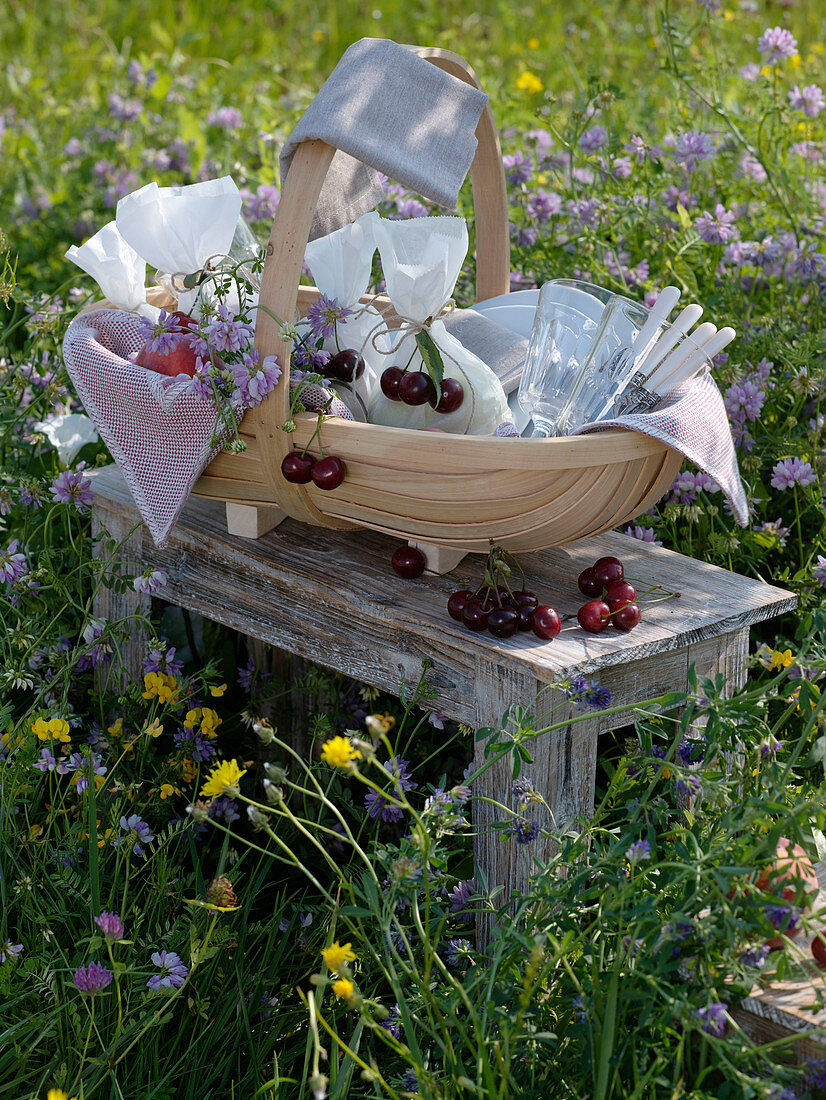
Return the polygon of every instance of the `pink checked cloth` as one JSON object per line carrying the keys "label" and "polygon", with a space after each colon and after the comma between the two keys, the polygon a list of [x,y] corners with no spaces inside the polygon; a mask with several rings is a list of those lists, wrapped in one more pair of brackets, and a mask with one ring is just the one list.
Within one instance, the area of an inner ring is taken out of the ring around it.
{"label": "pink checked cloth", "polygon": [[712,378],[706,375],[683,389],[667,396],[650,412],[627,415],[585,426],[574,434],[586,434],[614,428],[630,429],[660,440],[680,452],[718,484],[731,506],[734,517],[741,526],[748,526],[749,512],[746,495],[741,481],[727,414],[722,396]]}
{"label": "pink checked cloth", "polygon": [[158,546],[164,546],[193,486],[205,466],[220,450],[227,431],[213,437],[219,422],[215,403],[189,391],[189,376],[169,377],[134,364],[126,357],[145,345],[140,316],[126,311],[107,309],[80,315],[69,326],[63,344],[64,361],[86,411],[95,424],[124,475],[140,513]]}

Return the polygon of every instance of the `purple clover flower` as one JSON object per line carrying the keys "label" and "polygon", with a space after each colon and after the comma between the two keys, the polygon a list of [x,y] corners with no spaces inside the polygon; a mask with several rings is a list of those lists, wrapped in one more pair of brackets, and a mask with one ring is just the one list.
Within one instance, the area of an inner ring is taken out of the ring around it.
{"label": "purple clover flower", "polygon": [[118,93],[113,92],[109,95],[108,100],[109,112],[112,118],[118,121],[123,121],[128,122],[136,120],[142,114],[143,108],[141,102],[137,100],[130,100],[122,98]]}
{"label": "purple clover flower", "polygon": [[748,949],[743,952],[740,957],[740,962],[745,966],[760,968],[764,965],[771,951],[768,945],[762,944],[757,947]]}
{"label": "purple clover flower", "polygon": [[0,581],[10,585],[16,584],[29,570],[25,555],[19,551],[19,540],[13,539],[5,550],[0,550]]}
{"label": "purple clover flower", "polygon": [[737,236],[737,230],[734,226],[735,216],[733,212],[726,210],[721,203],[717,203],[713,214],[705,210],[702,215],[694,220],[694,225],[701,239],[707,243],[720,244],[730,240]]}
{"label": "purple clover flower", "polygon": [[447,895],[450,901],[450,910],[452,914],[462,914],[469,904],[471,897],[477,893],[477,886],[475,878],[459,881]]}
{"label": "purple clover flower", "polygon": [[727,1024],[726,1018],[727,1004],[720,1002],[714,1002],[709,1005],[695,1010],[695,1017],[701,1021],[703,1031],[716,1038],[720,1038],[724,1035]]}
{"label": "purple clover flower", "polygon": [[229,365],[229,370],[232,375],[238,397],[247,408],[259,405],[276,386],[281,376],[281,368],[276,357],[272,355],[266,356],[259,365],[259,352],[255,348],[250,353],[245,354],[243,362]]}
{"label": "purple clover flower", "polygon": [[151,843],[155,838],[149,825],[136,814],[132,814],[128,818],[124,815],[120,820],[120,825],[125,835],[123,839],[133,844],[132,850],[135,856],[144,857],[144,849],[141,845]]}
{"label": "purple clover flower", "polygon": [[532,176],[534,169],[534,160],[518,151],[516,153],[503,156],[503,164],[508,184],[515,186],[527,182]]}
{"label": "purple clover flower", "polygon": [[738,71],[738,75],[743,79],[749,82],[756,82],[760,76],[760,67],[757,63],[751,62],[743,66]]}
{"label": "purple clover flower", "polygon": [[765,31],[758,40],[757,46],[767,64],[773,65],[793,57],[798,51],[797,43],[793,35],[787,29],[776,26]]}
{"label": "purple clover flower", "polygon": [[165,586],[168,580],[168,576],[167,571],[163,568],[152,569],[150,566],[144,573],[132,579],[132,585],[135,591],[147,595],[151,595],[155,593]]}
{"label": "purple clover flower", "polygon": [[517,815],[511,821],[505,830],[505,835],[513,839],[518,845],[528,845],[535,841],[539,835],[541,830],[539,823],[534,819],[529,819],[521,815]]}
{"label": "purple clover flower", "polygon": [[672,155],[676,163],[685,167],[687,172],[692,173],[701,162],[714,159],[716,151],[713,141],[709,134],[702,131],[688,131],[678,136]]}
{"label": "purple clover flower", "polygon": [[529,216],[542,223],[548,221],[551,216],[560,213],[562,209],[562,199],[557,193],[540,189],[527,197],[527,211]]}
{"label": "purple clover flower", "polygon": [[78,793],[82,793],[88,788],[91,775],[101,776],[106,775],[107,767],[101,763],[101,755],[93,752],[88,758],[79,752],[75,752],[70,755],[65,768],[66,772],[74,772],[76,776],[76,785]]}
{"label": "purple clover flower", "polygon": [[802,89],[796,84],[788,94],[789,103],[792,109],[801,110],[807,117],[814,118],[826,107],[826,99],[822,90],[819,86],[813,84],[806,86]]}
{"label": "purple clover flower", "polygon": [[655,160],[662,156],[662,149],[657,145],[648,145],[640,135],[632,135],[629,142],[625,144],[626,151],[634,157],[638,162],[647,159]]}
{"label": "purple clover flower", "polygon": [[270,184],[261,184],[254,193],[245,188],[240,191],[244,204],[243,211],[246,218],[253,222],[263,221],[272,222],[280,198],[280,194],[277,188]]}
{"label": "purple clover flower", "polygon": [[122,921],[119,915],[104,910],[99,916],[94,918],[94,922],[99,928],[109,942],[114,942],[123,938],[125,934],[125,929]]}
{"label": "purple clover flower", "polygon": [[254,335],[254,329],[252,325],[233,316],[225,304],[221,303],[217,308],[217,315],[210,320],[207,327],[206,339],[211,347],[220,351],[231,352],[240,352],[246,349]]}
{"label": "purple clover flower", "polygon": [[701,786],[700,781],[695,775],[685,775],[687,776],[677,778],[675,782],[675,787],[677,794],[684,797],[688,797],[699,793]]}
{"label": "purple clover flower", "polygon": [[641,541],[655,545],[662,545],[662,541],[657,539],[653,528],[636,525],[626,527],[623,533],[630,537],[636,538]]}
{"label": "purple clover flower", "polygon": [[770,923],[779,931],[785,933],[794,931],[799,924],[801,913],[797,907],[776,903],[771,903],[765,906],[765,914]]}
{"label": "purple clover flower", "polygon": [[112,972],[97,962],[92,961],[87,966],[76,968],[72,981],[76,988],[82,992],[94,994],[107,987],[113,980]]}
{"label": "purple clover flower", "polygon": [[72,471],[67,470],[60,473],[51,486],[52,498],[57,502],[67,504],[73,504],[82,515],[87,512],[95,498],[95,494],[91,488],[91,483],[88,478],[84,478],[81,470]]}
{"label": "purple clover flower", "polygon": [[150,977],[147,983],[148,987],[158,991],[161,987],[181,988],[188,974],[188,969],[178,955],[174,952],[165,951],[153,952],[151,956],[152,963],[160,968],[160,972]]}
{"label": "purple clover flower", "polygon": [[773,488],[780,490],[786,490],[798,485],[805,487],[815,482],[818,478],[809,462],[795,456],[778,462],[772,469],[772,475],[770,483]]}
{"label": "purple clover flower", "polygon": [[826,1059],[813,1059],[808,1062],[804,1077],[804,1083],[807,1087],[815,1089],[826,1089]]}
{"label": "purple clover flower", "polygon": [[643,839],[633,842],[628,848],[625,853],[625,857],[632,866],[644,860],[649,860],[651,857],[651,845],[649,841]]}
{"label": "purple clover flower", "polygon": [[9,959],[16,959],[23,952],[23,944],[14,944],[9,940],[5,940],[0,946],[0,964],[4,964]]}
{"label": "purple clover flower", "polygon": [[400,1020],[400,1008],[397,1002],[389,1013],[387,1017],[382,1021],[380,1026],[383,1028],[397,1040],[401,1040],[402,1036],[403,1026]]}
{"label": "purple clover flower", "polygon": [[702,741],[683,739],[679,743],[676,750],[676,757],[679,762],[685,766],[703,761],[705,753],[705,743]]}
{"label": "purple clover flower", "polygon": [[785,547],[790,530],[782,525],[782,518],[778,517],[775,521],[766,521],[755,528],[755,532],[767,535],[776,539],[779,547],[781,548]]}
{"label": "purple clover flower", "polygon": [[68,769],[62,761],[54,757],[51,751],[47,746],[41,749],[40,758],[33,763],[34,768],[43,772],[62,774],[66,774]]}
{"label": "purple clover flower", "polygon": [[209,816],[219,820],[223,820],[227,826],[231,825],[234,821],[239,820],[241,815],[237,812],[237,803],[233,800],[225,796],[212,800],[209,805],[208,812]]}
{"label": "purple clover flower", "polygon": [[817,560],[813,565],[811,570],[813,578],[817,584],[826,587],[826,558],[819,554]]}
{"label": "purple clover flower", "polygon": [[317,300],[308,308],[306,318],[310,325],[314,336],[319,339],[333,339],[336,323],[345,321],[351,314],[353,310],[341,306],[336,298],[331,298],[322,293]]}
{"label": "purple clover flower", "polygon": [[[365,797],[365,806],[370,817],[375,818],[380,816],[382,821],[390,823],[399,821],[403,815],[402,808],[390,804],[387,798],[378,792],[369,789]],[[395,755],[384,763],[384,768],[394,777],[393,785],[397,793],[417,788],[418,784],[409,777],[409,762]]]}
{"label": "purple clover flower", "polygon": [[236,108],[232,106],[222,106],[209,114],[207,117],[207,124],[226,131],[238,130],[243,124],[243,117],[240,111]]}
{"label": "purple clover flower", "polygon": [[578,143],[581,149],[587,154],[593,154],[606,145],[608,141],[608,133],[606,127],[600,125],[596,125],[582,132]]}
{"label": "purple clover flower", "polygon": [[465,939],[454,939],[449,939],[446,949],[445,956],[445,960],[448,965],[456,969],[465,969],[469,963],[469,957],[473,950],[471,943]]}
{"label": "purple clover flower", "polygon": [[148,352],[166,355],[175,350],[188,330],[181,324],[172,318],[165,310],[161,309],[158,319],[154,322],[145,317],[139,317],[139,330],[145,341],[145,345]]}
{"label": "purple clover flower", "polygon": [[570,682],[563,690],[566,697],[574,702],[577,710],[583,711],[587,709],[602,710],[609,706],[611,701],[611,693],[609,689],[602,687],[597,680],[589,682],[584,676],[578,675],[571,678]]}
{"label": "purple clover flower", "polygon": [[183,661],[176,659],[176,647],[170,647],[166,650],[150,646],[147,657],[143,663],[143,673],[154,672],[174,675],[183,668]]}
{"label": "purple clover flower", "polygon": [[783,747],[782,742],[770,736],[760,742],[759,749],[761,758],[766,761],[772,761],[776,759],[777,754]]}

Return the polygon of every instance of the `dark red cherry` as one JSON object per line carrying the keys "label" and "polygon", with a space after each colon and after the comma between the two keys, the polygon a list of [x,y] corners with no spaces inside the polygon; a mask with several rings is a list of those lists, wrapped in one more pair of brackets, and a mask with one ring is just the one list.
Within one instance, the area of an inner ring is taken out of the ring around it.
{"label": "dark red cherry", "polygon": [[591,597],[597,597],[601,595],[603,585],[595,579],[593,567],[588,567],[578,576],[578,587],[582,594]]}
{"label": "dark red cherry", "polygon": [[384,396],[390,400],[397,401],[401,400],[399,393],[399,385],[401,380],[404,376],[404,372],[399,367],[388,367],[382,374],[380,378],[380,387]]}
{"label": "dark red cherry", "polygon": [[520,604],[517,609],[519,616],[519,630],[524,631],[532,630],[532,616],[535,609],[534,605],[524,604]]}
{"label": "dark red cherry", "polygon": [[473,591],[468,590],[456,590],[449,598],[447,604],[448,613],[455,621],[462,621],[462,613],[466,605],[475,599]]}
{"label": "dark red cherry", "polygon": [[600,583],[604,587],[613,581],[623,579],[624,575],[624,567],[618,558],[607,556],[597,560],[592,568],[594,580]]}
{"label": "dark red cherry", "polygon": [[365,361],[355,349],[347,348],[335,353],[326,365],[324,371],[326,375],[344,382],[350,382],[360,377],[365,369]]}
{"label": "dark red cherry", "polygon": [[591,633],[599,633],[604,630],[609,620],[610,610],[608,605],[601,600],[593,600],[581,606],[577,614],[579,625],[585,630]]}
{"label": "dark red cherry", "polygon": [[317,487],[324,490],[332,490],[340,486],[344,479],[346,472],[346,467],[342,459],[335,456],[329,456],[314,463],[311,472],[311,479]]}
{"label": "dark red cherry", "polygon": [[309,483],[312,479],[311,470],[316,460],[311,456],[303,454],[297,450],[293,450],[286,455],[282,461],[281,470],[283,477],[289,482],[299,484]]}
{"label": "dark red cherry", "polygon": [[435,387],[429,375],[421,371],[405,374],[399,383],[398,394],[401,401],[411,406],[420,406],[435,399]]}
{"label": "dark red cherry", "polygon": [[559,633],[561,629],[561,620],[556,610],[547,605],[540,605],[533,609],[531,617],[531,626],[535,635],[544,640],[553,640]]}
{"label": "dark red cherry", "polygon": [[464,388],[458,380],[449,377],[442,379],[439,398],[437,404],[435,389],[430,403],[434,408],[436,412],[445,414],[454,412],[462,405],[464,398]]}
{"label": "dark red cherry", "polygon": [[513,607],[504,606],[492,608],[488,616],[488,629],[495,637],[506,638],[511,636],[517,631],[519,624],[519,612]]}
{"label": "dark red cherry", "polygon": [[625,632],[629,631],[639,624],[641,617],[641,611],[638,604],[632,602],[621,605],[617,611],[612,609],[611,620],[615,628],[621,631]]}
{"label": "dark red cherry", "polygon": [[637,594],[635,587],[629,582],[625,580],[617,580],[609,583],[606,587],[605,598],[612,610],[620,605],[635,602]]}
{"label": "dark red cherry", "polygon": [[483,608],[479,603],[474,601],[466,604],[462,612],[462,621],[467,628],[475,632],[480,632],[486,630],[488,623],[488,618],[490,609]]}
{"label": "dark red cherry", "polygon": [[412,579],[421,575],[426,567],[426,560],[424,555],[418,548],[407,546],[401,546],[393,553],[391,561],[392,567],[399,576],[406,579]]}
{"label": "dark red cherry", "polygon": [[528,606],[532,608],[538,606],[539,600],[536,594],[530,590],[515,590],[512,595],[518,606]]}

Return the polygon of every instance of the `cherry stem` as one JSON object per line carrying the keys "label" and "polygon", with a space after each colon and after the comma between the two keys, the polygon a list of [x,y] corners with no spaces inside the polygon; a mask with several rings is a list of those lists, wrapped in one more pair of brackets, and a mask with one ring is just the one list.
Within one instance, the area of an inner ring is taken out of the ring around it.
{"label": "cherry stem", "polygon": [[679,598],[681,594],[680,592],[667,589],[664,585],[642,581],[638,581],[633,578],[628,577],[624,577],[622,578],[635,585],[648,585],[642,592],[644,596],[655,591],[661,591],[669,597]]}

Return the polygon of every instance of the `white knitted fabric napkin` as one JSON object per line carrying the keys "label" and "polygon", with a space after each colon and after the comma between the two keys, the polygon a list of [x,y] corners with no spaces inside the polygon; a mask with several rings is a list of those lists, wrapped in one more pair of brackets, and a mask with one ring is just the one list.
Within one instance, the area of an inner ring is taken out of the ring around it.
{"label": "white knitted fabric napkin", "polygon": [[310,238],[326,235],[373,209],[384,195],[378,171],[445,208],[453,209],[477,147],[475,129],[488,98],[483,92],[441,70],[406,47],[389,40],[364,38],[349,47],[298,123],[282,151],[280,159],[282,190],[295,149],[304,140],[319,139],[337,148],[323,188]]}
{"label": "white knitted fabric napkin", "polygon": [[650,412],[627,415],[587,425],[574,434],[585,434],[616,428],[632,429],[660,440],[680,452],[719,485],[731,506],[734,517],[742,527],[749,524],[749,511],[746,495],[741,481],[728,418],[722,396],[713,379],[707,374],[683,389],[667,396]]}
{"label": "white knitted fabric napkin", "polygon": [[[83,404],[122,471],[139,510],[157,546],[164,546],[193,486],[207,464],[221,449],[221,442],[213,442],[219,415],[213,402],[188,391],[189,376],[168,377],[135,364],[126,357],[144,344],[139,315],[121,310],[99,310],[78,316],[69,326],[63,344],[64,361]],[[243,408],[235,410],[240,421]]]}

